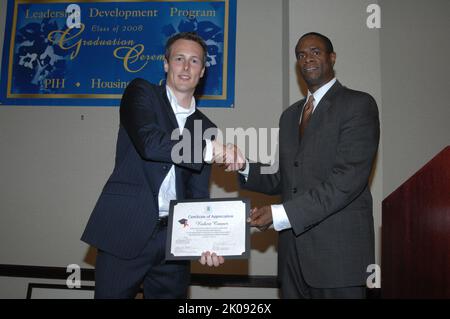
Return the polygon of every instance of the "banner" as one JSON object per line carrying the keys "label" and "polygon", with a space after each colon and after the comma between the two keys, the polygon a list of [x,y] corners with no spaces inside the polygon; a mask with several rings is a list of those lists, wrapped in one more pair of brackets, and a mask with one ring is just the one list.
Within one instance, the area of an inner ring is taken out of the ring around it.
{"label": "banner", "polygon": [[1,74],[0,103],[6,105],[106,106],[118,106],[125,87],[133,79],[139,77],[156,84],[162,84],[165,80],[163,65],[165,43],[170,36],[178,32],[194,31],[204,39],[208,48],[205,75],[196,92],[198,107],[233,107],[234,99],[236,0],[187,1],[179,0],[131,1],[99,0],[95,1],[33,0],[9,0],[8,4]]}

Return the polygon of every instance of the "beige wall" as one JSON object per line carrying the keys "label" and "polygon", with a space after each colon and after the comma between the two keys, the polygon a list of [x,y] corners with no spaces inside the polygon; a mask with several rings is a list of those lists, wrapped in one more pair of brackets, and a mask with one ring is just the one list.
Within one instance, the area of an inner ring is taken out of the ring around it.
{"label": "beige wall", "polygon": [[383,104],[383,115],[382,119],[384,132],[383,149],[383,195],[386,197],[446,146],[450,145],[450,89],[450,68],[448,60],[448,53],[450,49],[449,33],[450,29],[450,0],[432,0],[428,1],[412,0],[380,0],[383,11],[383,25],[380,33]]}

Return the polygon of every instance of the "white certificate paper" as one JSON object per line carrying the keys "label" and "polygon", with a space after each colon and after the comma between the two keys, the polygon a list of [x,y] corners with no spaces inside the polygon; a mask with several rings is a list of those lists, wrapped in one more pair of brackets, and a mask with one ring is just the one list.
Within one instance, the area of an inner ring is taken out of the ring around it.
{"label": "white certificate paper", "polygon": [[225,256],[235,258],[248,258],[249,250],[249,224],[245,221],[249,215],[250,207],[248,199],[231,199],[226,199],[172,201],[170,206],[168,230],[168,234],[166,248],[166,259],[170,260],[191,259],[196,259],[205,251],[215,252],[218,256]]}

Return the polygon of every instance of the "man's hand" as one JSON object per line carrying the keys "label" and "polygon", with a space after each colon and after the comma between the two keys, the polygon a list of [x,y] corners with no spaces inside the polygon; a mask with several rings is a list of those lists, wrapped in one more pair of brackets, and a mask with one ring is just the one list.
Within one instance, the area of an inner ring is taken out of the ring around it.
{"label": "man's hand", "polygon": [[220,256],[217,256],[216,253],[212,253],[212,255],[208,250],[207,252],[203,252],[199,260],[199,262],[203,265],[205,265],[217,267],[224,263],[224,257]]}
{"label": "man's hand", "polygon": [[222,144],[216,140],[212,140],[211,143],[213,151],[212,158],[212,162],[217,164],[221,164],[225,163],[226,150],[226,146]]}
{"label": "man's hand", "polygon": [[232,171],[244,170],[246,165],[246,160],[242,153],[238,147],[230,143],[226,145],[226,146],[215,140],[211,141],[213,149],[213,156],[212,161],[217,164],[220,164],[225,167],[225,171],[229,172]]}
{"label": "man's hand", "polygon": [[225,164],[226,168],[225,171],[230,172],[228,171],[233,171],[244,170],[246,165],[246,160],[239,148],[235,145],[231,144],[227,144],[226,149],[225,160]]}
{"label": "man's hand", "polygon": [[267,229],[273,222],[271,206],[262,206],[264,207],[257,208],[253,208],[250,213],[250,216],[247,221],[250,222],[250,225],[256,227],[260,230],[263,231]]}

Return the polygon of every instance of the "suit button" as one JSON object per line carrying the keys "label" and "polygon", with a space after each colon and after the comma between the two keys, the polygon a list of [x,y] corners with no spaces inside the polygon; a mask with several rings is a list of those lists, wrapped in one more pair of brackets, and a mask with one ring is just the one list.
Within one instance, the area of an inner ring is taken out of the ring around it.
{"label": "suit button", "polygon": [[294,164],[295,167],[298,167],[299,166],[299,162],[297,161],[295,161]]}
{"label": "suit button", "polygon": [[293,188],[292,191],[294,194],[297,193],[297,188]]}
{"label": "suit button", "polygon": [[163,168],[163,170],[166,170],[164,171],[168,170],[168,166],[166,165],[164,165]]}

